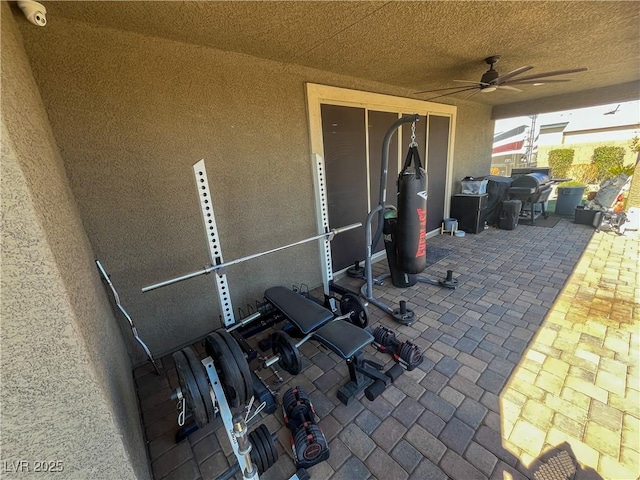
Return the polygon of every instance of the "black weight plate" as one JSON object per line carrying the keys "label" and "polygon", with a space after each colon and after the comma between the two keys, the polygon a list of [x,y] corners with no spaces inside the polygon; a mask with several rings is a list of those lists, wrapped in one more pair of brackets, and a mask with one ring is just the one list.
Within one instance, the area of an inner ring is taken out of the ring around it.
{"label": "black weight plate", "polygon": [[263,429],[264,425],[260,425],[254,430],[257,440],[261,454],[261,459],[263,467],[263,472],[269,469],[271,465],[271,457],[268,451],[268,446],[265,442],[265,438],[263,433]]}
{"label": "black weight plate", "polygon": [[365,275],[365,272],[363,268],[359,267],[358,268],[354,267],[349,267],[346,272],[349,277],[363,279]]}
{"label": "black weight plate", "polygon": [[267,470],[276,463],[278,457],[278,453],[267,426],[263,424],[258,427],[259,436],[261,435],[266,457],[265,458],[265,471]]}
{"label": "black weight plate", "polygon": [[246,400],[245,398],[246,390],[242,376],[235,361],[229,349],[223,339],[214,332],[206,337],[205,344],[207,352],[213,359],[215,365],[228,402],[231,407],[237,407],[244,404]]}
{"label": "black weight plate", "polygon": [[265,425],[260,425],[257,430],[263,441],[263,445],[266,455],[265,471],[269,469],[276,461],[278,456],[277,451],[273,442],[271,438],[271,435],[268,429]]}
{"label": "black weight plate", "polygon": [[249,434],[249,438],[253,449],[256,455],[251,455],[252,460],[255,463],[259,473],[262,474],[266,470],[265,467],[266,452],[265,452],[262,439],[258,432],[259,427],[253,431]]}
{"label": "black weight plate", "polygon": [[281,357],[277,364],[284,370],[293,375],[298,375],[302,369],[302,360],[298,349],[292,339],[286,332],[280,330],[272,333],[272,353],[276,356]]}
{"label": "black weight plate", "polygon": [[366,308],[363,302],[359,299],[357,295],[350,293],[345,293],[340,300],[340,310],[342,314],[350,313],[349,321],[353,324],[361,328],[366,328],[368,325],[368,317]]}
{"label": "black weight plate", "polygon": [[203,403],[202,397],[188,361],[186,357],[182,351],[178,351],[173,354],[173,359],[175,364],[179,382],[183,397],[191,412],[195,421],[199,428],[203,427],[208,424],[207,411]]}
{"label": "black weight plate", "polygon": [[210,393],[210,388],[207,374],[203,365],[189,346],[181,350],[188,361],[193,375],[199,390],[208,418],[208,422],[212,422],[215,417],[215,412]]}
{"label": "black weight plate", "polygon": [[411,325],[416,321],[415,314],[412,310],[406,309],[406,313],[402,313],[400,309],[394,309],[392,315],[395,320],[404,325]]}
{"label": "black weight plate", "polygon": [[219,332],[214,332],[213,335],[218,337],[219,345],[224,354],[224,361],[228,364],[232,374],[228,383],[227,386],[236,392],[237,401],[239,402],[239,406],[244,406],[249,399],[246,397],[247,387],[236,358],[224,339]]}
{"label": "black weight plate", "polygon": [[253,395],[253,382],[250,368],[244,353],[242,349],[237,342],[229,332],[223,329],[217,330],[217,332],[221,338],[225,341],[231,352],[245,383],[246,391],[246,400],[250,399]]}

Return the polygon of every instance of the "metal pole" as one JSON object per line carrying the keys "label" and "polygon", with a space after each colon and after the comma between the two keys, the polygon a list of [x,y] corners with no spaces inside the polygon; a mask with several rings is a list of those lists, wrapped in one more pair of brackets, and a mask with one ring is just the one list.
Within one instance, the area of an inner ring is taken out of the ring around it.
{"label": "metal pole", "polygon": [[[203,223],[205,231],[207,245],[211,264],[223,263],[222,249],[216,222],[213,204],[213,199],[210,191],[204,159],[193,165],[193,170]],[[228,282],[225,273],[216,274],[215,280],[219,303],[220,308],[225,326],[229,326],[235,323],[235,317]]]}
{"label": "metal pole", "polygon": [[208,266],[200,270],[196,271],[168,280],[142,288],[142,292],[146,292],[169,285],[201,275],[210,273],[214,271],[222,270],[230,266],[250,260],[279,251],[316,240],[329,237],[330,240],[337,234],[362,226],[362,223],[356,223],[339,228],[333,229],[326,233],[321,234],[283,246],[266,251],[246,256],[227,262],[216,265]]}
{"label": "metal pole", "polygon": [[237,437],[234,434],[234,424],[233,413],[230,408],[226,398],[218,375],[211,357],[207,357],[201,361],[205,368],[211,387],[210,396],[211,394],[211,401],[218,405],[220,416],[223,421],[227,436],[242,472],[251,472],[254,474],[248,478],[258,479],[258,474],[257,469],[253,467],[250,458],[245,458],[244,452],[241,452]]}
{"label": "metal pole", "polygon": [[227,329],[228,332],[231,332],[241,327],[250,323],[260,317],[263,314],[260,312],[255,312],[238,323],[234,325]]}
{"label": "metal pole", "polygon": [[247,438],[247,431],[246,424],[242,416],[242,414],[236,413],[233,418],[233,434],[236,438],[238,443],[238,454],[243,456],[246,467],[243,473],[243,478],[247,479],[256,478],[257,480],[257,470],[253,464],[250,455],[252,447]]}
{"label": "metal pole", "polygon": [[[323,158],[319,155],[315,153],[314,158],[315,167],[314,172],[314,185],[316,196],[317,231],[321,232],[325,232],[329,230],[328,206],[325,175],[326,170]],[[330,240],[324,238],[320,250],[320,259],[323,282],[323,286],[325,298],[329,298],[330,307],[332,311],[336,311],[336,304],[335,300],[331,295],[329,286],[333,279],[333,275],[331,249]]]}
{"label": "metal pole", "polygon": [[373,298],[373,286],[372,263],[373,246],[371,240],[372,234],[372,230],[371,226],[373,217],[376,213],[384,208],[382,204],[380,204],[368,214],[366,221],[366,227],[365,231],[366,243],[365,271],[367,291],[366,296],[367,300],[371,301]]}

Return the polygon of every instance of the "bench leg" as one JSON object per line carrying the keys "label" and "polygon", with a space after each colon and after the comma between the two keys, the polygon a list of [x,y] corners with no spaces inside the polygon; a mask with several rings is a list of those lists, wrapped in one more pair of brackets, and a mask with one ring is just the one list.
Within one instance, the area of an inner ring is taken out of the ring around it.
{"label": "bench leg", "polygon": [[337,393],[337,397],[344,405],[348,405],[356,396],[366,388],[373,383],[373,379],[363,374],[360,370],[364,364],[362,352],[359,352],[351,358],[347,360],[347,365],[349,369],[350,381],[340,387]]}
{"label": "bench leg", "polygon": [[369,360],[365,360],[363,352],[359,351],[354,356],[347,360],[350,376],[350,381],[340,387],[337,393],[337,397],[343,404],[348,405],[354,398],[377,380],[388,381],[387,376],[381,372],[383,366]]}

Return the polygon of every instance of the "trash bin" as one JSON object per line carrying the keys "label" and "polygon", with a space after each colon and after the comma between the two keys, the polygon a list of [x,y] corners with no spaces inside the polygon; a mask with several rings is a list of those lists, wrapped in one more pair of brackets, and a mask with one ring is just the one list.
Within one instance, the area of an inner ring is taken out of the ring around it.
{"label": "trash bin", "polygon": [[519,200],[507,200],[502,202],[502,207],[499,219],[498,225],[500,229],[507,230],[513,230],[517,226],[522,206],[522,202]]}
{"label": "trash bin", "polygon": [[577,206],[581,204],[586,187],[580,187],[577,186],[573,187],[557,187],[557,199],[555,209],[555,213],[562,215],[573,215]]}

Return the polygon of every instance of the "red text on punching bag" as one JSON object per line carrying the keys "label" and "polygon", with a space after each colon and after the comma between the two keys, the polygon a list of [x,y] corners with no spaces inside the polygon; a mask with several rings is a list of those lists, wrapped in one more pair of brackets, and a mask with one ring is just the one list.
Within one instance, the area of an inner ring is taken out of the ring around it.
{"label": "red text on punching bag", "polygon": [[426,254],[426,230],[427,212],[425,209],[417,208],[416,211],[419,219],[420,231],[418,250],[417,251],[415,257],[416,258],[424,257]]}

